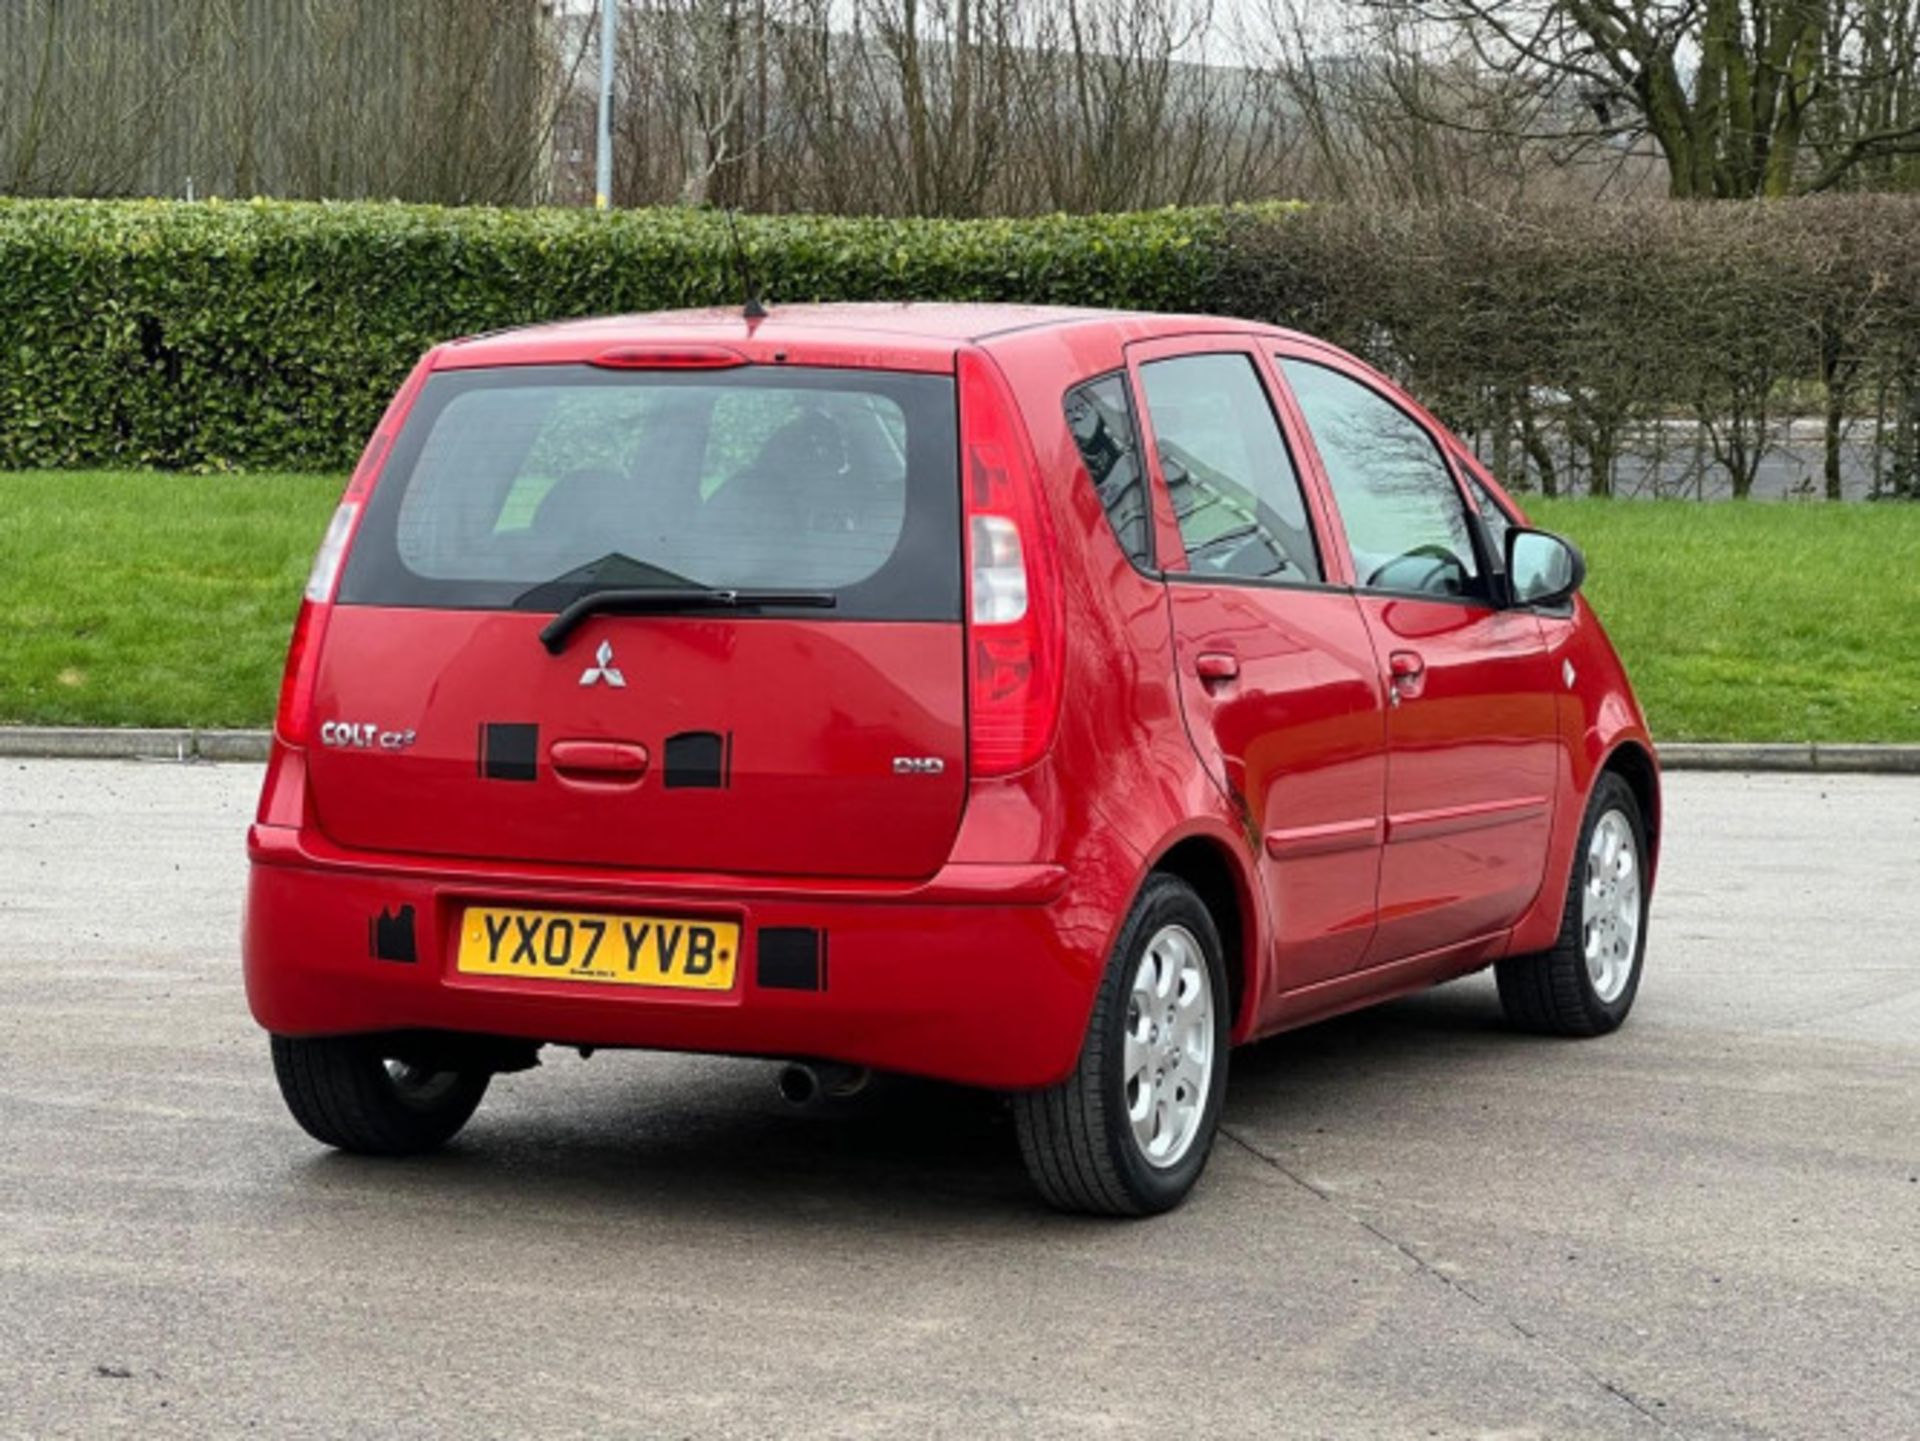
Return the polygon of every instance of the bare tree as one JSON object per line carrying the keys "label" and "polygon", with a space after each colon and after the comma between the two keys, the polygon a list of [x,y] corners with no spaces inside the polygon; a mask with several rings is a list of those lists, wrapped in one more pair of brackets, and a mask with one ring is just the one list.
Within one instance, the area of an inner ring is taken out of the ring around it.
{"label": "bare tree", "polygon": [[624,47],[615,68],[621,104],[616,116],[616,197],[638,201],[669,201],[682,204],[733,203],[740,188],[739,163],[748,149],[746,109],[755,68],[755,40],[761,33],[764,5],[742,0],[631,0],[623,6]]}
{"label": "bare tree", "polygon": [[622,202],[698,200],[763,208],[957,216],[1251,199],[1282,192],[1292,129],[1274,77],[1257,66],[1219,64],[1181,54],[1207,28],[1210,0],[1071,0],[1057,9],[1029,0],[754,0],[636,0],[621,69]]}
{"label": "bare tree", "polygon": [[1652,141],[1666,161],[1670,194],[1680,198],[1736,198],[1824,189],[1845,183],[1870,163],[1920,153],[1920,118],[1911,107],[1920,54],[1912,44],[1914,0],[1362,0],[1377,26],[1453,52],[1462,46],[1477,67],[1512,80],[1542,98],[1537,135],[1557,140]]}

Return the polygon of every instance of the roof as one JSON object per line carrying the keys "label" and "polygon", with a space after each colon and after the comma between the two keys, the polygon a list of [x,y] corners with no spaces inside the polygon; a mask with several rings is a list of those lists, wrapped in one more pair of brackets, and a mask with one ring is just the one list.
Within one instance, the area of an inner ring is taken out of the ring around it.
{"label": "roof", "polygon": [[[580,362],[616,346],[671,340],[727,344],[754,355],[774,351],[803,364],[809,351],[865,351],[867,364],[950,370],[956,348],[1010,334],[1050,328],[1122,323],[1131,330],[1192,328],[1193,317],[1150,316],[1137,312],[1056,306],[981,303],[879,302],[771,305],[763,319],[747,320],[740,307],[717,307],[565,321],[494,333],[458,341],[441,352],[440,367]],[[1247,323],[1209,318],[1203,322],[1210,329],[1237,329]]]}

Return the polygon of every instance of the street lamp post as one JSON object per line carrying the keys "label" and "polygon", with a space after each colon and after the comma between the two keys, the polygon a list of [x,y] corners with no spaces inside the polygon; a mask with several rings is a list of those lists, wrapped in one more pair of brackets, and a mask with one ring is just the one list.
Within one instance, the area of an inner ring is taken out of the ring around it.
{"label": "street lamp post", "polygon": [[598,105],[595,207],[604,211],[610,206],[613,178],[612,143],[612,111],[614,87],[618,0],[601,0],[600,81]]}

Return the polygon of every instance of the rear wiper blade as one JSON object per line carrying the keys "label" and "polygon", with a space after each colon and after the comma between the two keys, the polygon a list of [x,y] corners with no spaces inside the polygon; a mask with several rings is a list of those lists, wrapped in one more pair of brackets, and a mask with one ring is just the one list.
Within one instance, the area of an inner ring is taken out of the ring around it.
{"label": "rear wiper blade", "polygon": [[698,582],[654,564],[636,559],[620,551],[613,551],[529,588],[515,598],[512,605],[517,609],[542,610],[559,608],[567,598],[577,596],[593,586],[608,589],[654,587],[706,588]]}
{"label": "rear wiper blade", "polygon": [[646,587],[592,591],[569,603],[540,633],[539,639],[549,653],[557,655],[564,649],[567,639],[582,622],[594,614],[670,613],[684,611],[770,607],[834,608],[838,600],[833,592],[693,587]]}

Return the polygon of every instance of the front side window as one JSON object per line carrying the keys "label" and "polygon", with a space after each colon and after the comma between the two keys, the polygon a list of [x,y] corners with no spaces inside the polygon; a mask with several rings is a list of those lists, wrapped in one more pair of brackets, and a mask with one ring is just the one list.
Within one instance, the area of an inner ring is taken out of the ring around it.
{"label": "front side window", "polygon": [[1140,371],[1162,469],[1192,572],[1198,576],[1318,582],[1322,571],[1299,481],[1252,357],[1237,353],[1214,353],[1145,362]]}
{"label": "front side window", "polygon": [[1364,588],[1452,596],[1476,595],[1480,576],[1464,504],[1441,453],[1425,429],[1380,393],[1326,366],[1282,357],[1280,363],[1308,424],[1343,522],[1358,584]]}
{"label": "front side window", "polygon": [[1084,383],[1068,392],[1063,403],[1069,427],[1118,542],[1137,567],[1148,568],[1153,564],[1147,492],[1139,460],[1137,436],[1122,375],[1112,375]]}

